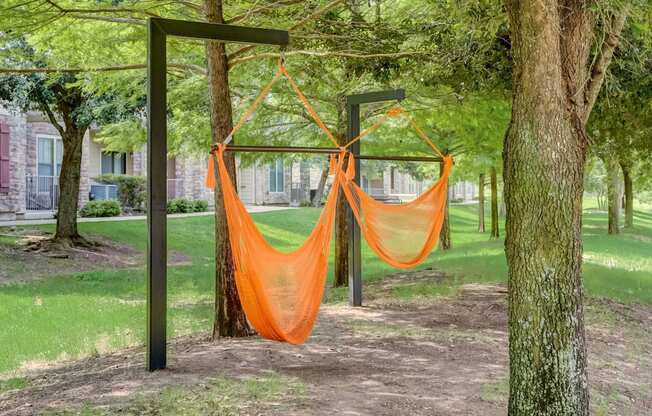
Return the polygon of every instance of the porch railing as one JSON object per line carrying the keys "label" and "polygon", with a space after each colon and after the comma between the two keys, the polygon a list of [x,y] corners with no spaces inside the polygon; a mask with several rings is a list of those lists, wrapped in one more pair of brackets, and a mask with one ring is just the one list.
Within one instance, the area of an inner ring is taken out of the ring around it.
{"label": "porch railing", "polygon": [[57,208],[59,199],[59,177],[55,176],[34,176],[28,175],[26,178],[26,210],[54,210]]}

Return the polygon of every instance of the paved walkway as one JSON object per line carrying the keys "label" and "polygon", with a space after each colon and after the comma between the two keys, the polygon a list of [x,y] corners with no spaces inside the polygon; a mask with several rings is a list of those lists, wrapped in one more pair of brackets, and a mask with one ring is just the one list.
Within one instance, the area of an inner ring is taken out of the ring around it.
{"label": "paved walkway", "polygon": [[[50,224],[55,224],[56,220],[52,218],[41,219],[34,219],[18,220],[4,221],[0,220],[0,227],[24,226]],[[145,220],[147,216],[141,215],[136,216],[105,217],[99,218],[78,218],[78,222],[100,222],[123,221],[128,221]],[[267,206],[247,205],[246,207],[248,212],[253,213],[257,213],[295,209],[294,207],[280,206]],[[207,212],[176,214],[169,214],[168,219],[206,216],[210,216],[213,215],[213,211],[207,211]]]}

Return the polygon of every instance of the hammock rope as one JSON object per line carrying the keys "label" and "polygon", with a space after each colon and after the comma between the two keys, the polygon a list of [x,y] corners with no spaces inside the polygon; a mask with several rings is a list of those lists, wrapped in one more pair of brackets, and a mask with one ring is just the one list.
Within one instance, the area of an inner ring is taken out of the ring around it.
{"label": "hammock rope", "polygon": [[[217,178],[221,185],[235,269],[235,279],[239,297],[248,319],[261,336],[273,340],[297,344],[305,342],[312,330],[322,298],[327,274],[330,245],[335,221],[338,196],[342,191],[367,242],[378,256],[392,266],[400,268],[414,267],[425,260],[437,243],[444,217],[447,193],[448,177],[453,164],[452,157],[443,155],[401,106],[393,106],[375,123],[344,146],[340,145],[285,68],[280,60],[278,71],[240,118],[225,141],[211,151],[206,182],[206,187],[215,188]],[[271,90],[274,84],[283,76],[288,81],[310,115],[339,151],[330,158],[329,169],[333,179],[332,187],[320,216],[311,233],[300,247],[291,253],[280,252],[266,241],[238,196],[223,158],[228,143],[233,136],[249,119]],[[429,189],[412,202],[396,205],[384,204],[375,200],[354,182],[355,170],[354,156],[347,150],[350,145],[372,133],[389,120],[403,114],[407,115],[413,128],[422,139],[442,157],[444,169],[438,181]]]}

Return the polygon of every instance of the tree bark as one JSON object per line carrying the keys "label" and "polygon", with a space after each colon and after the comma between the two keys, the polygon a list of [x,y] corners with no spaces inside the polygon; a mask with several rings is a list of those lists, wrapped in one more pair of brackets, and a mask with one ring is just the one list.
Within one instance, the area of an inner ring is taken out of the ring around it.
{"label": "tree bark", "polygon": [[491,189],[491,239],[497,239],[500,237],[499,226],[498,198],[497,181],[497,172],[495,167],[492,167],[490,171]]}
{"label": "tree bark", "polygon": [[325,168],[322,170],[318,187],[314,196],[312,202],[313,207],[318,207],[321,205],[321,201],[323,196],[329,172],[329,168],[328,163]]}
{"label": "tree bark", "polygon": [[66,242],[71,245],[74,245],[76,241],[80,239],[79,233],[77,230],[77,212],[79,209],[79,186],[81,179],[81,172],[82,150],[86,129],[71,128],[66,130],[62,135],[63,147],[63,157],[61,163],[61,173],[59,176],[59,203],[57,209],[57,228],[54,236],[54,240],[60,242]]}
{"label": "tree bark", "polygon": [[512,119],[506,136],[503,154],[506,210],[506,237],[505,248],[508,266],[509,297],[510,415],[567,416],[585,416],[589,414],[589,398],[583,305],[581,224],[584,168],[589,141],[585,129],[584,121],[591,109],[594,90],[586,91],[587,86],[599,89],[603,79],[593,79],[587,83],[594,20],[589,1],[549,0],[531,1],[505,0],[510,22],[513,58]]}
{"label": "tree bark", "polygon": [[[440,250],[445,251],[450,250],[452,247],[451,232],[449,212],[450,202],[450,198],[447,198],[445,207],[444,218],[440,234]],[[443,164],[440,164],[440,177],[443,173]]]}
{"label": "tree bark", "polygon": [[485,193],[484,195],[485,187],[485,174],[481,173],[479,176],[479,181],[478,186],[479,184],[478,201],[479,206],[478,213],[478,231],[484,234],[485,230]]}
{"label": "tree bark", "polygon": [[608,224],[608,234],[618,234],[620,231],[619,219],[621,210],[620,188],[621,182],[619,176],[619,167],[617,162],[611,155],[607,155],[604,160],[607,173],[606,177],[607,185]]}
{"label": "tree bark", "polygon": [[[344,287],[348,286],[349,260],[349,208],[344,195],[340,193],[337,201],[335,225],[335,251],[334,278],[333,287]],[[346,115],[345,96],[339,96],[337,100],[337,126],[336,139],[340,145],[346,144],[346,124],[345,126]],[[346,169],[346,165],[342,168]]]}
{"label": "tree bark", "polygon": [[625,205],[625,227],[630,228],[634,226],[634,207],[633,186],[633,182],[629,166],[625,163],[621,163],[621,167],[623,174],[624,189],[625,199],[624,197]]}
{"label": "tree bark", "polygon": [[[250,335],[252,332],[239,299],[235,279],[235,273],[230,244],[228,237],[228,227],[225,214],[223,196],[217,179],[214,192],[215,211],[215,315],[212,335],[214,340],[220,337],[238,337]],[[228,72],[228,64],[224,43],[213,41],[206,41],[206,54],[208,66],[208,78],[210,101],[210,113],[212,132],[212,142],[216,144],[224,141],[233,128],[232,113],[232,106],[229,87]],[[213,23],[224,23],[222,0],[205,0],[205,10],[206,20]],[[229,174],[235,186],[236,177],[235,160],[232,152],[226,152],[225,160]]]}

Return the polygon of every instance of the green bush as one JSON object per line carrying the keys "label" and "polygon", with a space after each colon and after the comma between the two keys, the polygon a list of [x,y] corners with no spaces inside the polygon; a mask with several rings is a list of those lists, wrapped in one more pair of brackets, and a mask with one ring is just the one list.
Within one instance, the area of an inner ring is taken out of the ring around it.
{"label": "green bush", "polygon": [[117,216],[121,214],[121,210],[119,202],[116,200],[95,200],[87,203],[80,211],[80,215],[83,217],[110,217]]}
{"label": "green bush", "polygon": [[96,179],[98,182],[108,184],[113,184],[117,186],[118,198],[123,210],[128,211],[138,211],[143,210],[146,197],[146,179],[141,176],[120,175],[110,174],[104,174]]}
{"label": "green bush", "polygon": [[208,207],[208,202],[204,200],[196,200],[194,201],[193,210],[195,212],[203,212],[207,211]]}
{"label": "green bush", "polygon": [[167,214],[183,213],[187,213],[194,212],[194,202],[188,199],[184,198],[177,198],[170,200],[167,204]]}

